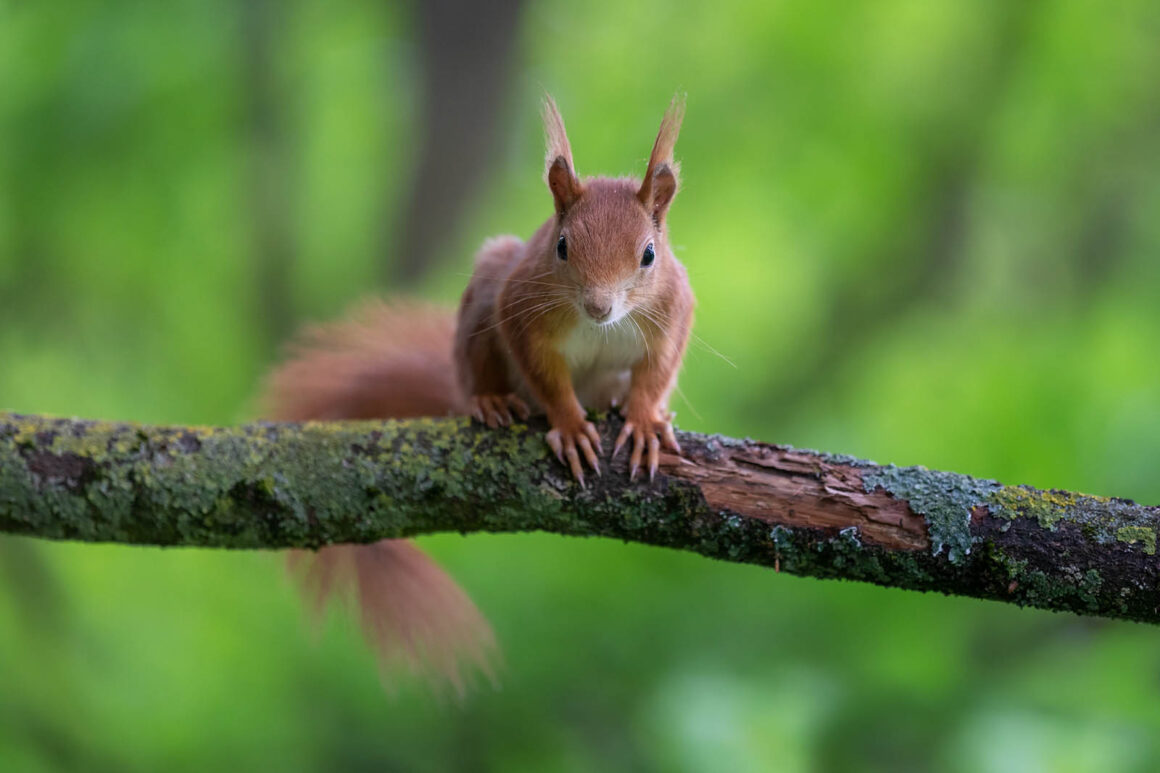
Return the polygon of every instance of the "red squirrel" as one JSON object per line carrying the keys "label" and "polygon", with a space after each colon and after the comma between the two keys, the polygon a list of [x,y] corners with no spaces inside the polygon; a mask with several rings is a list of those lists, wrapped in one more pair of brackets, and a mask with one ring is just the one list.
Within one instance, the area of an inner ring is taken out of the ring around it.
{"label": "red squirrel", "polygon": [[[455,320],[444,310],[413,303],[371,304],[346,321],[315,329],[300,339],[291,359],[270,375],[265,402],[268,417],[281,420],[397,418],[467,414],[493,428],[510,425],[515,415],[546,414],[551,428],[545,441],[583,487],[585,464],[600,475],[601,439],[585,412],[619,408],[626,419],[612,450],[615,457],[631,440],[629,475],[634,480],[643,460],[654,478],[662,446],[680,454],[667,406],[691,331],[694,298],[685,271],[670,249],[665,217],[679,186],[674,151],[685,103],[676,97],[664,116],[643,179],[577,176],[563,120],[550,96],[542,109],[547,139],[545,179],[556,210],[526,242],[510,235],[489,239],[481,248]],[[320,609],[333,589],[352,579],[358,593],[364,630],[381,659],[441,673],[462,690],[464,660],[486,669],[494,640],[486,621],[447,575],[407,541],[386,540],[370,545],[329,546],[318,551],[306,572],[308,591]]]}

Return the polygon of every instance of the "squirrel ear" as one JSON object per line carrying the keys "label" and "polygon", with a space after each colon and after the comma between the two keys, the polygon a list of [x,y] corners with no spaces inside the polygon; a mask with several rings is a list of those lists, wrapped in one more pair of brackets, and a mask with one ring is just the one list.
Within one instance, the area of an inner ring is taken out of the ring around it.
{"label": "squirrel ear", "polygon": [[659,164],[647,182],[651,182],[649,199],[643,195],[646,184],[642,184],[641,192],[638,197],[650,212],[654,221],[658,227],[662,224],[670,204],[675,196],[679,186],[677,174],[678,170],[674,162]]}
{"label": "squirrel ear", "polygon": [[582,187],[574,172],[574,168],[570,146],[566,133],[563,120],[551,95],[545,95],[542,113],[547,141],[545,180],[553,196],[557,213],[562,214],[572,205],[582,192]]}
{"label": "squirrel ear", "polygon": [[677,95],[673,99],[662,121],[637,198],[648,209],[656,223],[660,225],[677,191],[679,184],[678,176],[679,166],[673,159],[673,152],[685,111],[685,101],[683,96]]}

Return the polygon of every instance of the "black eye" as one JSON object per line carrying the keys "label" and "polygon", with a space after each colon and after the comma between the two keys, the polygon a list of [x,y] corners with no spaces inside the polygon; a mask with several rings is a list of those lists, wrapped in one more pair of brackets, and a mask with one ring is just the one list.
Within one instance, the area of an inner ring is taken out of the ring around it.
{"label": "black eye", "polygon": [[653,263],[655,256],[654,245],[650,242],[646,247],[643,253],[641,261],[641,266],[647,267]]}
{"label": "black eye", "polygon": [[561,234],[556,246],[556,254],[560,260],[567,260],[567,246],[565,237]]}

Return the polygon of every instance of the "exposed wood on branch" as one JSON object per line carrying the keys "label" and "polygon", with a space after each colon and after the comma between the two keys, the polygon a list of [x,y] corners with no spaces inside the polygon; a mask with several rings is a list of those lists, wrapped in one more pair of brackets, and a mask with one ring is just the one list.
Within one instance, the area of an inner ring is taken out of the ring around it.
{"label": "exposed wood on branch", "polygon": [[[682,549],[729,561],[757,563],[795,574],[867,581],[889,586],[951,593],[1094,615],[1160,622],[1160,564],[1155,553],[1160,510],[1123,500],[1013,486],[920,468],[881,466],[857,459],[727,438],[680,432],[684,456],[665,456],[656,483],[628,483],[624,457],[610,463],[588,489],[580,489],[549,454],[539,424],[492,431],[457,419],[343,423],[255,424],[234,428],[156,427],[0,414],[0,531],[50,538],[139,544],[279,549],[452,531],[545,531],[571,535],[603,536]],[[608,448],[620,423],[613,419],[601,426]]]}

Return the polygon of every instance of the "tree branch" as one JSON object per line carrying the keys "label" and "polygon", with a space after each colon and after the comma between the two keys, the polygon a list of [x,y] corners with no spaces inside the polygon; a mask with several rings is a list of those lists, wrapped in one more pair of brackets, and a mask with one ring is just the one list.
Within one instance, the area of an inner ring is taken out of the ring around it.
{"label": "tree branch", "polygon": [[[493,431],[456,419],[337,423],[255,424],[234,428],[157,427],[0,414],[0,531],[47,538],[159,545],[276,549],[393,538],[443,531],[545,531],[568,535],[601,536],[688,550],[719,559],[765,565],[788,573],[971,596],[1084,614],[1160,622],[1160,565],[1155,554],[1160,509],[1121,500],[1002,484],[952,473],[880,465],[852,458],[715,436],[680,433],[684,456],[664,456],[656,483],[629,483],[623,454],[585,489],[580,489],[549,454],[538,423]],[[602,426],[607,449],[620,423],[614,418]]]}

